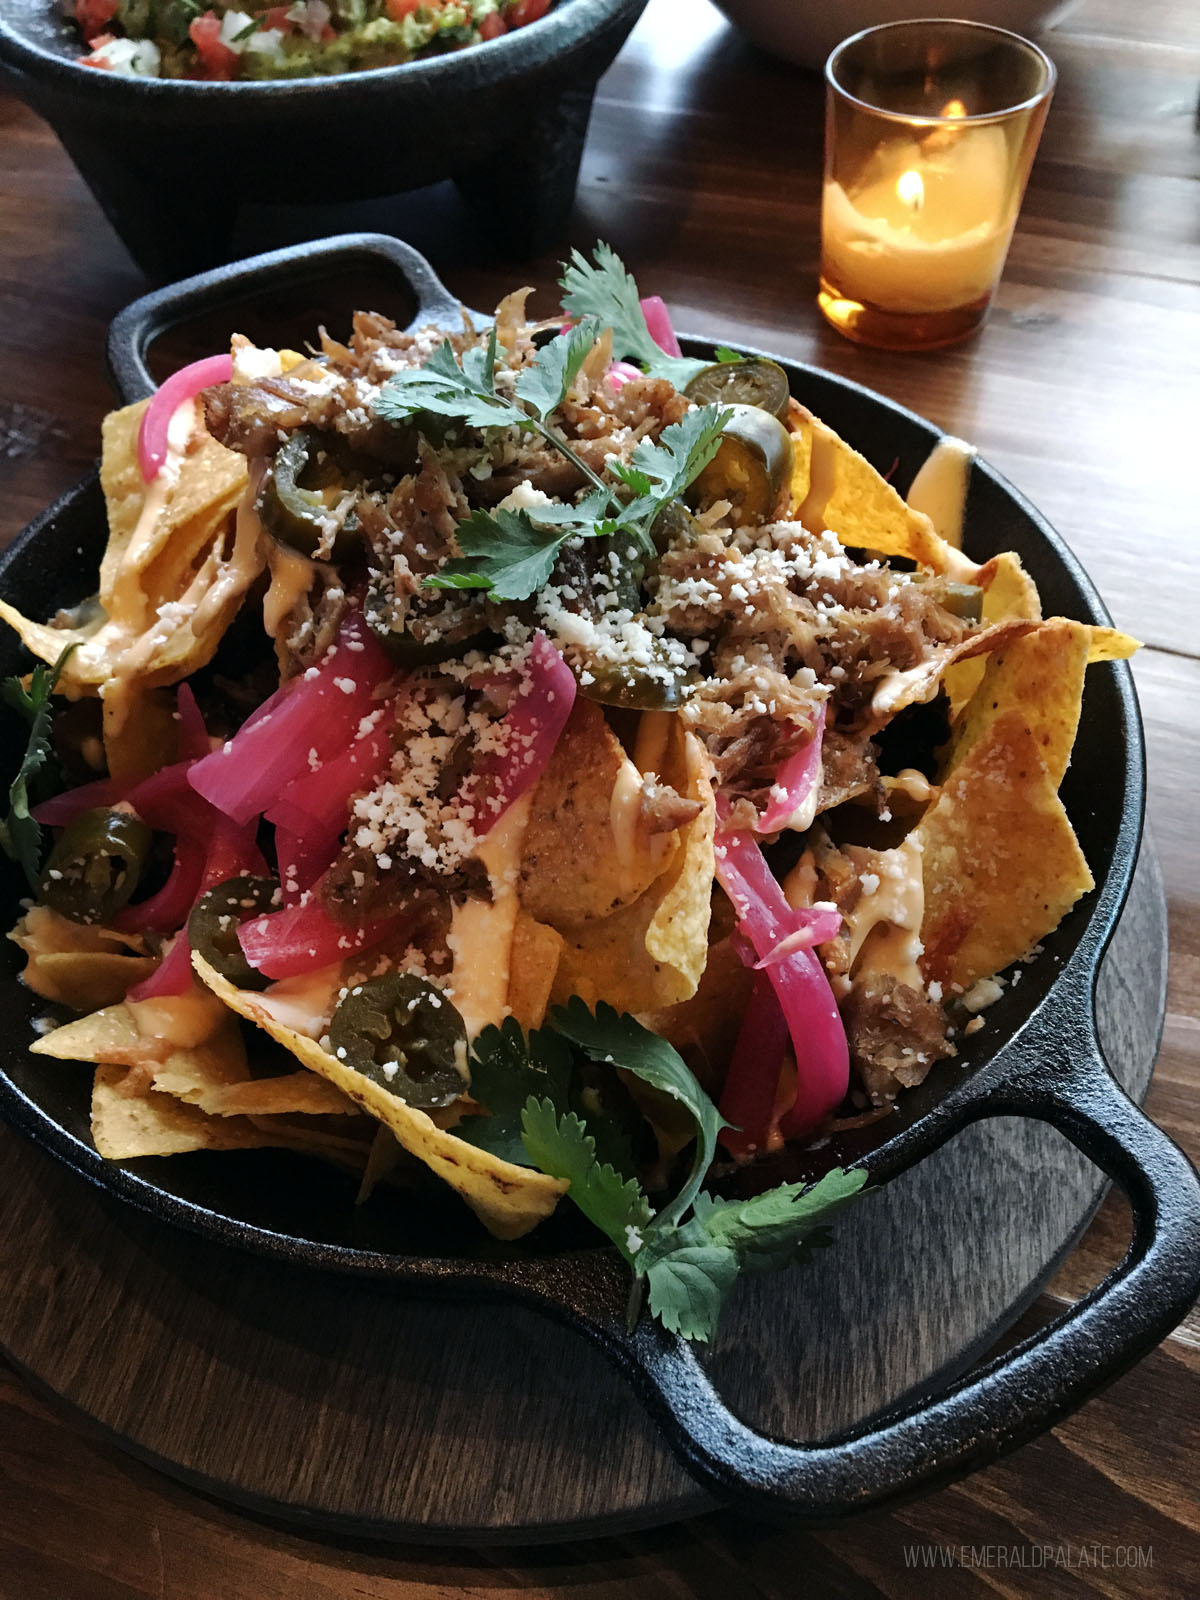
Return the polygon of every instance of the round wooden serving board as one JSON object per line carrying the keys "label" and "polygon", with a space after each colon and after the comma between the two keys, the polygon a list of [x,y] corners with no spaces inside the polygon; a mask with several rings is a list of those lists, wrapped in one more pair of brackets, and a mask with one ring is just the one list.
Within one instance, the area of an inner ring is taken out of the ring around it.
{"label": "round wooden serving board", "polygon": [[[672,1521],[713,1504],[664,1448],[622,1381],[583,1339],[525,1309],[416,1299],[390,1288],[256,1260],[156,1223],[114,1202],[8,1129],[0,1126],[0,1345],[24,1372],[130,1451],[199,1488],[258,1510],[335,1532],[445,1541],[546,1541]],[[808,1268],[749,1281],[730,1305],[712,1358],[718,1385],[747,1420],[774,1434],[812,1441],[834,1435],[908,1394],[936,1386],[981,1354],[1034,1296],[1083,1229],[1100,1195],[1099,1175],[1055,1130],[1015,1117],[976,1125],[839,1221],[835,1246]],[[1138,1100],[1145,1094],[1158,1046],[1166,991],[1166,925],[1161,875],[1147,846],[1097,988],[1101,1041],[1117,1077]]]}

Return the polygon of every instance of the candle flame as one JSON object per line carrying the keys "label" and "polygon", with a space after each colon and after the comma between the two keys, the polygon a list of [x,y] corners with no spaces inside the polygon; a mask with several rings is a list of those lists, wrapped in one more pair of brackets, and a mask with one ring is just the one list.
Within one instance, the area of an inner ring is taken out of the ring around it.
{"label": "candle flame", "polygon": [[896,192],[901,201],[916,212],[922,207],[924,200],[924,185],[919,173],[910,169],[900,176],[896,184]]}
{"label": "candle flame", "polygon": [[956,97],[948,101],[939,114],[942,119],[956,119],[965,118],[968,114],[967,109],[963,101]]}

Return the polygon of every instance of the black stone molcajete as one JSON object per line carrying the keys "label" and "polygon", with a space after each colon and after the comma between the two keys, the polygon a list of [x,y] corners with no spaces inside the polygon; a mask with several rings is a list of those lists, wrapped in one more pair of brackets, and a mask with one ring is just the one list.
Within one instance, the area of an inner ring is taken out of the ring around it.
{"label": "black stone molcajete", "polygon": [[[628,1377],[681,1460],[708,1489],[747,1512],[810,1521],[826,1521],[946,1482],[1048,1428],[1153,1347],[1182,1318],[1200,1287],[1200,1186],[1186,1158],[1122,1091],[1108,1071],[1097,1040],[1093,998],[1097,973],[1132,881],[1142,829],[1145,764],[1138,704],[1127,664],[1093,668],[1062,797],[1098,881],[989,1012],[989,1026],[900,1099],[892,1116],[795,1155],[791,1176],[815,1177],[836,1163],[862,1163],[877,1185],[899,1175],[977,1119],[1020,1115],[1051,1123],[1125,1191],[1133,1211],[1132,1245],[1118,1268],[1060,1319],[944,1392],[821,1445],[788,1444],[759,1435],[730,1412],[690,1347],[645,1316],[631,1334],[624,1324],[629,1281],[614,1251],[587,1247],[564,1208],[517,1246],[490,1241],[447,1188],[444,1203],[355,1214],[342,1177],[311,1162],[285,1172],[264,1152],[109,1163],[100,1158],[89,1138],[87,1075],[50,1073],[27,1050],[33,1021],[47,1006],[12,975],[0,975],[7,1030],[0,1038],[0,1113],[93,1183],[156,1218],[253,1254],[392,1284],[397,1291],[475,1301],[516,1300],[566,1324],[596,1343]],[[393,239],[361,234],[280,252],[200,276],[137,301],[112,324],[108,360],[123,400],[139,399],[154,387],[144,360],[151,341],[178,322],[370,265],[393,284],[375,308],[403,320],[456,325],[462,312],[417,252]],[[1087,575],[1045,519],[988,465],[976,460],[969,481],[967,553],[979,558],[1014,549],[1036,581],[1048,614],[1105,624],[1109,617]],[[106,542],[103,499],[94,473],[35,521],[0,560],[0,590],[27,614],[40,617],[80,600]],[[783,361],[794,394],[905,489],[939,434],[930,423],[859,386],[808,366]],[[0,927],[14,918],[22,884],[0,864]],[[0,674],[27,664],[12,636],[0,639]],[[713,360],[713,344],[684,337],[685,352]],[[0,784],[8,784],[16,749],[0,750]]]}
{"label": "black stone molcajete", "polygon": [[11,88],[50,123],[123,241],[151,278],[168,278],[226,261],[239,206],[246,201],[323,204],[393,194],[450,178],[457,180],[481,234],[507,255],[532,253],[555,241],[570,211],[596,82],[617,54],[646,0],[563,0],[541,21],[483,45],[391,68],[335,77],[230,83],[143,79],[83,67],[78,34],[62,21],[53,0],[0,0],[0,65]]}

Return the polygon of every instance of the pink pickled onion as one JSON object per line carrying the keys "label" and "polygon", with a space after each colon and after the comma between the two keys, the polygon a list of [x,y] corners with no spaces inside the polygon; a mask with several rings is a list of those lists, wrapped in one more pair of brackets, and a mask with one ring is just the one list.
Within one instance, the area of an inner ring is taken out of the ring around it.
{"label": "pink pickled onion", "polygon": [[125,786],[108,778],[94,781],[52,797],[32,808],[31,814],[36,822],[46,826],[59,827],[67,825],[89,810],[111,807],[124,797]]}
{"label": "pink pickled onion", "polygon": [[151,400],[143,415],[138,437],[138,461],[143,479],[148,483],[156,478],[167,458],[169,425],[176,409],[206,388],[233,379],[232,355],[217,355],[192,363],[176,372],[163,383]]}
{"label": "pink pickled onion", "polygon": [[[186,908],[185,919],[196,901],[209,889],[231,877],[242,875],[266,876],[267,868],[255,842],[256,827],[237,828],[224,816],[212,814],[205,850],[203,869],[192,904]],[[193,981],[190,944],[185,921],[155,972],[129,992],[128,998],[134,1001],[187,992]]]}
{"label": "pink pickled onion", "polygon": [[752,833],[718,832],[716,843],[716,874],[735,908],[740,928],[754,948],[775,991],[790,1033],[797,1058],[797,1099],[782,1123],[784,1133],[793,1137],[814,1127],[843,1100],[848,1087],[849,1055],[845,1031],[826,975],[813,949],[799,949],[777,960],[772,959],[779,945],[800,929],[811,929],[829,913],[790,908]]}
{"label": "pink pickled onion", "polygon": [[755,979],[742,1019],[719,1104],[720,1113],[731,1126],[719,1130],[718,1139],[735,1158],[747,1159],[761,1148],[773,1119],[782,1063],[789,1037],[788,1026],[769,976],[761,972]]}
{"label": "pink pickled onion", "polygon": [[248,920],[239,930],[239,941],[248,962],[270,979],[279,979],[317,971],[375,944],[403,922],[406,912],[358,924],[335,922],[316,894],[310,894],[298,905]]}
{"label": "pink pickled onion", "polygon": [[654,340],[666,354],[675,357],[681,356],[682,352],[673,328],[670,316],[665,303],[660,296],[648,296],[641,299],[640,303],[648,330]]}
{"label": "pink pickled onion", "polygon": [[507,809],[542,776],[573,706],[576,693],[576,680],[563,658],[541,631],[534,636],[527,663],[525,675],[503,720],[505,735],[501,751],[486,754],[478,761],[463,791],[464,800],[475,806],[474,830],[482,838]]}
{"label": "pink pickled onion", "polygon": [[[802,816],[821,781],[822,771],[822,747],[825,722],[825,706],[823,702],[817,709],[812,737],[780,765],[770,792],[769,804],[756,822],[754,831],[760,834],[775,833],[794,825],[793,820],[799,812]],[[810,815],[802,826],[812,825]]]}
{"label": "pink pickled onion", "polygon": [[179,685],[177,691],[177,712],[179,727],[178,754],[179,760],[195,760],[207,755],[210,750],[209,738],[204,719],[190,686],[186,682]]}
{"label": "pink pickled onion", "polygon": [[834,907],[813,906],[795,914],[810,918],[807,923],[785,937],[766,955],[752,964],[755,970],[762,970],[774,965],[800,950],[809,950],[838,936],[841,930],[843,918]]}
{"label": "pink pickled onion", "polygon": [[193,765],[189,781],[198,793],[240,825],[262,813],[291,781],[329,761],[350,743],[362,719],[375,707],[374,690],[393,673],[393,665],[361,616],[355,613],[343,624],[336,644],[317,668],[277,690],[224,746]]}

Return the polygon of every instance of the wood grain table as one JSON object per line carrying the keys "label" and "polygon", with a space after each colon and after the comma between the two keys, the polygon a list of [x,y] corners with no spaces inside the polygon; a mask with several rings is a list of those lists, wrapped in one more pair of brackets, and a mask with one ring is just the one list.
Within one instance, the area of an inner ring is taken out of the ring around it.
{"label": "wood grain table", "polygon": [[[884,355],[851,347],[822,325],[814,306],[822,110],[817,80],[750,51],[705,0],[655,0],[599,91],[569,243],[609,239],[687,326],[817,363],[881,390],[977,444],[1055,522],[1095,577],[1119,623],[1148,645],[1135,662],[1150,755],[1150,821],[1167,881],[1172,940],[1168,1022],[1147,1109],[1195,1156],[1200,1148],[1200,872],[1195,797],[1200,777],[1200,533],[1196,420],[1200,409],[1200,14],[1191,0],[1088,0],[1048,39],[1061,79],[995,311],[975,342],[931,357]],[[812,1534],[766,1529],[718,1513],[662,1532],[536,1551],[386,1548],[306,1539],[212,1504],[123,1458],[0,1368],[0,1600],[255,1600],[454,1595],[941,1596],[1182,1596],[1196,1590],[1200,1551],[1197,1481],[1200,1325],[1193,1317],[1134,1371],[1048,1436],[959,1485],[903,1508]],[[5,350],[0,399],[0,536],[7,538],[90,465],[107,393],[101,343],[110,316],[146,286],[48,130],[13,98],[0,94],[0,318]],[[488,306],[519,277],[549,290],[557,256],[515,266],[470,237],[450,189],[366,207],[258,208],[241,222],[245,252],[351,226],[382,226],[423,248],[467,303]],[[1127,1229],[1123,1203],[1114,1198],[1024,1325],[1035,1325],[1096,1281],[1121,1252]]]}

